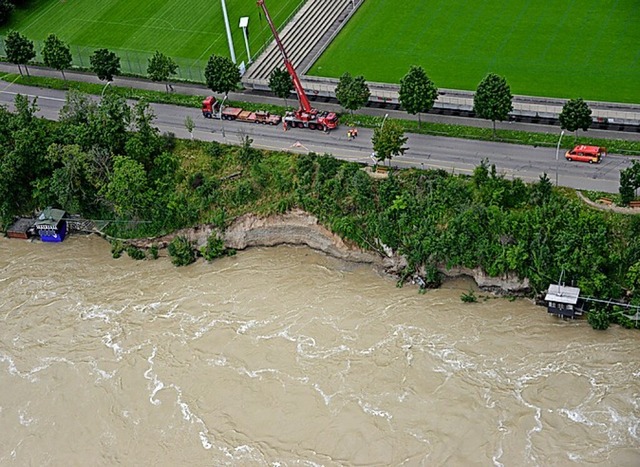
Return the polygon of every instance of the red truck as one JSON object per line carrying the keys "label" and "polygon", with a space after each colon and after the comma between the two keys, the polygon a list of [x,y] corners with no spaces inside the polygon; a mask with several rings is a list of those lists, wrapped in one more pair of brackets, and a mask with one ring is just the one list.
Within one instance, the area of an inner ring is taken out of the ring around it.
{"label": "red truck", "polygon": [[202,101],[202,113],[205,118],[213,118],[225,120],[235,120],[252,123],[259,123],[264,124],[277,125],[281,123],[281,117],[277,115],[273,115],[265,111],[250,111],[239,108],[225,106],[213,96],[209,96]]}

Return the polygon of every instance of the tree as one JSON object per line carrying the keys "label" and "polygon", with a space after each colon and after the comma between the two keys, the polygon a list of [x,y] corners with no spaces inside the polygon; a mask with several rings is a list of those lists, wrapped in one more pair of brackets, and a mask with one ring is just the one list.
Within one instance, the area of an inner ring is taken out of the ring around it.
{"label": "tree", "polygon": [[156,50],[155,54],[148,61],[147,73],[153,82],[165,82],[165,87],[167,93],[169,90],[169,85],[168,81],[169,77],[176,74],[178,66],[173,59]]}
{"label": "tree", "polygon": [[402,146],[407,142],[408,138],[404,136],[403,128],[398,124],[391,121],[374,130],[372,141],[375,157],[380,161],[384,162],[388,158],[390,163],[392,157],[403,154],[408,148]]}
{"label": "tree", "polygon": [[48,149],[46,158],[52,163],[55,168],[49,181],[49,188],[57,203],[67,211],[74,213],[80,212],[85,205],[85,201],[90,202],[91,200],[87,199],[87,194],[90,190],[91,186],[88,180],[89,157],[77,144],[67,145],[51,144]]}
{"label": "tree", "polygon": [[363,76],[352,77],[350,73],[345,72],[340,78],[337,86],[335,90],[336,97],[341,105],[352,113],[362,107],[367,103],[370,96],[370,91]]}
{"label": "tree", "polygon": [[400,80],[399,99],[402,106],[407,112],[413,115],[418,114],[419,129],[421,125],[420,113],[425,113],[432,109],[438,95],[438,90],[435,84],[431,81],[422,67],[416,66],[411,66],[407,74]]}
{"label": "tree", "polygon": [[194,122],[191,116],[187,115],[184,120],[184,123],[185,127],[190,134],[192,140],[194,139],[194,135],[193,133],[195,126]]}
{"label": "tree", "polygon": [[591,116],[592,112],[586,101],[585,103],[581,97],[577,99],[571,99],[565,103],[559,116],[559,120],[562,129],[566,129],[569,131],[576,132],[576,139],[578,129],[588,130],[592,123],[592,119]]}
{"label": "tree", "polygon": [[285,108],[287,105],[287,99],[293,90],[294,88],[292,79],[288,72],[277,66],[270,75],[268,84],[270,88],[276,96],[285,100]]}
{"label": "tree", "polygon": [[7,23],[15,7],[9,0],[0,0],[0,25],[3,25]]}
{"label": "tree", "polygon": [[229,58],[215,55],[211,55],[205,69],[205,77],[207,86],[214,92],[224,93],[226,97],[230,91],[236,89],[241,78],[239,69]]}
{"label": "tree", "polygon": [[620,182],[619,191],[622,205],[627,205],[635,198],[635,192],[640,185],[640,162],[633,160],[631,166],[620,171]]}
{"label": "tree", "polygon": [[43,61],[46,66],[61,71],[64,80],[66,80],[64,69],[70,68],[72,63],[72,58],[69,46],[61,40],[54,34],[50,34],[45,40],[43,50]]}
{"label": "tree", "polygon": [[23,35],[16,31],[10,31],[5,40],[5,50],[8,61],[11,63],[17,64],[20,74],[22,75],[21,65],[24,65],[27,75],[29,75],[27,65],[36,55],[36,54],[33,42]]}
{"label": "tree", "polygon": [[103,48],[95,51],[90,57],[91,70],[94,71],[100,80],[113,81],[113,76],[120,74],[120,58],[113,52]]}
{"label": "tree", "polygon": [[105,195],[106,199],[112,203],[115,211],[119,215],[123,217],[128,217],[142,215],[151,203],[152,196],[151,196],[148,185],[147,175],[142,164],[127,157],[123,156],[115,156],[114,161],[113,172],[106,188]]}
{"label": "tree", "polygon": [[479,84],[474,97],[474,101],[473,110],[478,117],[491,120],[493,123],[493,137],[495,138],[496,131],[495,122],[497,120],[501,121],[505,120],[513,109],[512,100],[513,97],[506,79],[493,73],[489,73]]}

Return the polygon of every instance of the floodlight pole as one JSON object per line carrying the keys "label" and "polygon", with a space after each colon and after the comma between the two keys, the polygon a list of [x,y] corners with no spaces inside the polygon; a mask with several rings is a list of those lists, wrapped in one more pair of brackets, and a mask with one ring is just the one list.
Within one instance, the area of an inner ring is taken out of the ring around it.
{"label": "floodlight pole", "polygon": [[562,130],[557,144],[556,153],[556,172],[555,182],[556,188],[558,185],[558,172],[559,154],[559,150],[562,138],[564,134],[564,130]]}
{"label": "floodlight pole", "polygon": [[221,0],[221,2],[223,13],[229,48],[231,59],[234,64],[237,64],[235,53],[228,17],[225,0]]}
{"label": "floodlight pole", "polygon": [[242,28],[248,59],[248,64],[252,63],[249,46],[247,31],[249,19],[249,17],[241,17],[240,20],[239,27]]}

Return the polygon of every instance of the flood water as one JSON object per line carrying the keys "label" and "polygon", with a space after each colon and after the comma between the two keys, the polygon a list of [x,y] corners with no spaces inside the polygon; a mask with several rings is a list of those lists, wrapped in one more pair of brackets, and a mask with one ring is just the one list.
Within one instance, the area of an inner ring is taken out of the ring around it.
{"label": "flood water", "polygon": [[475,304],[462,304],[460,295],[474,285],[468,280],[449,281],[442,289],[420,295],[412,285],[397,289],[394,281],[375,272],[370,266],[345,263],[301,247],[253,249],[216,261],[176,269],[166,257],[154,261],[112,260],[108,243],[99,238],[72,236],[59,245],[0,238],[0,465],[240,465],[245,466],[530,465],[640,465],[640,333],[615,326],[604,332],[593,331],[585,321],[561,321],[526,300],[484,299]]}

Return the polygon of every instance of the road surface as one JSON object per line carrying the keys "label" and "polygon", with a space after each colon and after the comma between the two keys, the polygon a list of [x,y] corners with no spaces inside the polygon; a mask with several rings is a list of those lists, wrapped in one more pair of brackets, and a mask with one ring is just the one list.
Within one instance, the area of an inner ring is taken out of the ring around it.
{"label": "road surface", "polygon": [[[556,149],[424,135],[408,134],[407,153],[393,159],[392,165],[402,168],[413,167],[428,169],[441,169],[458,174],[471,174],[474,168],[484,159],[495,165],[498,173],[508,177],[518,177],[527,182],[535,182],[545,172],[553,183],[557,178],[559,185],[579,189],[614,193],[618,191],[620,170],[628,167],[632,163],[629,156],[609,155],[599,164],[593,164],[565,161],[562,149],[556,162]],[[193,137],[200,140],[213,141],[230,144],[239,144],[244,135],[253,138],[253,147],[272,150],[285,150],[298,153],[314,152],[319,154],[328,153],[341,159],[372,165],[372,129],[359,128],[359,135],[354,141],[346,138],[346,126],[328,133],[301,129],[283,130],[282,126],[276,126],[204,119],[198,109],[160,104],[151,104],[156,116],[155,125],[163,132],[173,132],[178,138],[190,138],[184,123],[186,117],[191,116],[195,123]],[[65,100],[65,92],[23,86],[14,84],[0,89],[0,104],[12,108],[16,93],[38,98],[39,115],[45,118],[55,120]]]}

